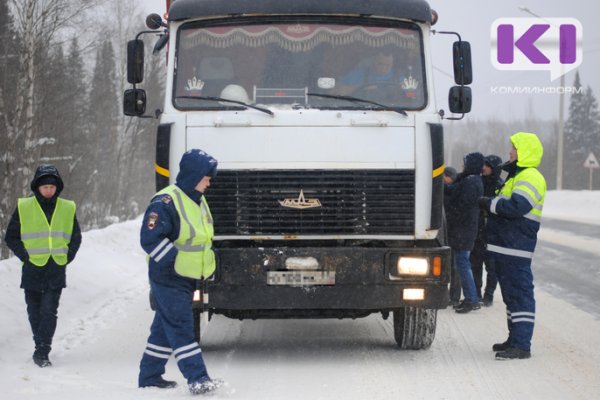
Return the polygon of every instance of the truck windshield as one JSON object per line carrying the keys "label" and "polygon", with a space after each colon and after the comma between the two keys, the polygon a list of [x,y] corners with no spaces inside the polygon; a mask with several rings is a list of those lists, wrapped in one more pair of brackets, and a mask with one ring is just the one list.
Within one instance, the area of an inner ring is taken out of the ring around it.
{"label": "truck windshield", "polygon": [[[393,26],[368,26],[294,22],[288,23],[215,26],[204,27],[191,23],[183,25],[179,32],[173,98],[174,105],[180,109],[246,109],[234,103],[207,100],[206,97],[216,97],[244,103],[278,108],[373,109],[372,103],[381,104],[391,109],[416,110],[426,106],[426,88],[421,31],[416,24],[404,23]],[[349,98],[366,101],[349,101]]]}

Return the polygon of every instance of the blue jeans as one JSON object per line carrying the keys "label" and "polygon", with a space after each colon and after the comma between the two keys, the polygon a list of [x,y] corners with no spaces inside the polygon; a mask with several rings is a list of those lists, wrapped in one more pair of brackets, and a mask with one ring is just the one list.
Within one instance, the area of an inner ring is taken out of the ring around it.
{"label": "blue jeans", "polygon": [[469,257],[470,255],[470,251],[462,250],[454,250],[454,263],[458,270],[460,277],[461,284],[465,300],[473,304],[478,303],[479,299],[477,294]]}

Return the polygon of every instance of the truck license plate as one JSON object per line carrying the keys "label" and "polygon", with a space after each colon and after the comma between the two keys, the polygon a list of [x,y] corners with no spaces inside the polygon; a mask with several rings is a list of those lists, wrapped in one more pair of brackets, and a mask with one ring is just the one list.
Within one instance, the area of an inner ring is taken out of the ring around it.
{"label": "truck license plate", "polygon": [[335,271],[269,271],[267,274],[267,285],[285,285],[296,286],[319,285],[335,285]]}

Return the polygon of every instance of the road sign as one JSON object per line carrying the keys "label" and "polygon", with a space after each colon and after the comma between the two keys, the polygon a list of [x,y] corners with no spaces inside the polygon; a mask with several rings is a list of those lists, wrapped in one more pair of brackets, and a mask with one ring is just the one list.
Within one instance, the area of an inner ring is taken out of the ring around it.
{"label": "road sign", "polygon": [[584,167],[592,169],[598,169],[600,168],[600,164],[598,162],[596,158],[592,152],[590,152],[583,165]]}

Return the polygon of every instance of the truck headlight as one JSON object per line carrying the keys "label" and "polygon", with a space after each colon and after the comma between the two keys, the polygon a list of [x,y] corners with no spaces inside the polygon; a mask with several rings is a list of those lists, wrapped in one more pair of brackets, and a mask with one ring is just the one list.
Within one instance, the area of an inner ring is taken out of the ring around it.
{"label": "truck headlight", "polygon": [[423,276],[428,274],[429,268],[429,263],[427,258],[403,257],[399,257],[397,261],[397,275],[416,275]]}

